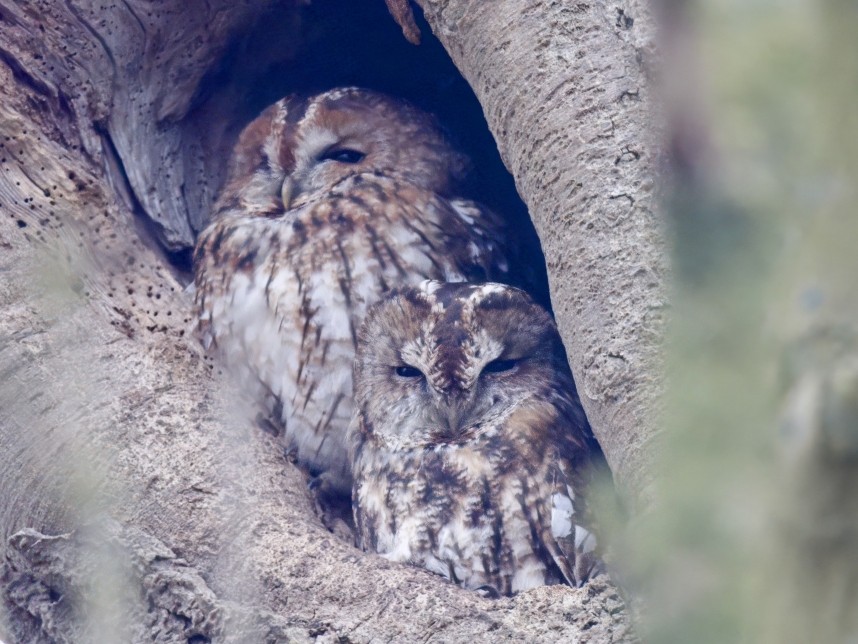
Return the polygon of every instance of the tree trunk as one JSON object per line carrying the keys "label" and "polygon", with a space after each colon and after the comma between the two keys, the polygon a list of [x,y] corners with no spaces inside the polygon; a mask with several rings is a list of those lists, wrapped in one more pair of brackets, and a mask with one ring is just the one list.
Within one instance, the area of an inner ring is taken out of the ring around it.
{"label": "tree trunk", "polygon": [[[92,1],[20,3],[0,0],[0,273],[0,526],[3,602],[0,638],[9,641],[222,641],[517,640],[613,641],[631,637],[622,601],[604,576],[578,590],[554,585],[493,602],[424,572],[361,553],[319,524],[303,478],[273,439],[256,429],[194,338],[191,302],[167,259],[179,260],[202,222],[221,177],[223,156],[250,109],[244,98],[273,63],[300,55],[301,34],[314,26],[301,23],[301,7],[273,2],[149,3],[137,0],[103,6]],[[653,336],[658,336],[662,256],[651,210],[653,152],[646,138],[647,89],[639,59],[651,29],[641,4],[555,4],[535,10],[523,1],[473,2],[423,2],[427,19],[480,99],[505,161],[532,213],[546,252],[554,303],[585,406],[615,474],[630,499],[647,498],[654,364]],[[240,36],[261,26],[268,39],[250,44]],[[231,66],[241,66],[242,76],[224,79]]]}

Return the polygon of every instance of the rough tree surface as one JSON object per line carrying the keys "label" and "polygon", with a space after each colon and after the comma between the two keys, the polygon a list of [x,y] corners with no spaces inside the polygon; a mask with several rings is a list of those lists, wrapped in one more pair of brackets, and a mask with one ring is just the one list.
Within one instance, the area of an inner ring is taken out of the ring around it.
{"label": "rough tree surface", "polygon": [[[231,40],[276,4],[278,30],[298,36],[297,9],[283,3],[181,2],[66,3],[0,1],[0,537],[2,601],[0,639],[16,641],[475,641],[620,641],[631,637],[621,599],[603,577],[579,589],[554,586],[493,602],[423,572],[362,554],[319,525],[301,473],[285,459],[276,442],[251,425],[193,338],[190,301],[153,239],[176,251],[189,243],[220,180],[223,150],[240,117],[225,108],[240,90],[227,88],[218,100],[206,100],[202,89]],[[428,21],[484,104],[491,129],[542,234],[558,316],[586,407],[617,478],[633,496],[646,488],[651,348],[660,303],[658,238],[650,209],[652,152],[645,140],[647,94],[639,59],[651,27],[637,3],[541,4],[515,1],[482,2],[423,2]]]}

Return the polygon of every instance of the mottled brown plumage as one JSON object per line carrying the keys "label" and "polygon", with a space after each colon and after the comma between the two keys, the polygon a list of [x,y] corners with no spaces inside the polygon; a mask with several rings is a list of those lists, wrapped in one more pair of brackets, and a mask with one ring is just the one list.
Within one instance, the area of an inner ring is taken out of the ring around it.
{"label": "mottled brown plumage", "polygon": [[518,289],[497,284],[472,285],[429,282],[394,293],[371,309],[360,331],[355,368],[356,417],[352,427],[354,482],[353,501],[360,545],[394,560],[422,566],[469,588],[489,588],[503,596],[548,583],[580,584],[598,569],[585,499],[597,449],[579,401],[558,332],[549,314]]}
{"label": "mottled brown plumage", "polygon": [[200,235],[195,252],[196,294],[202,332],[254,398],[269,401],[282,422],[285,440],[305,465],[336,490],[348,492],[351,486],[345,431],[352,414],[352,369],[357,329],[368,307],[390,289],[432,278],[455,281],[505,278],[508,271],[502,222],[478,204],[455,196],[467,161],[453,149],[430,116],[405,103],[367,90],[343,87],[312,97],[289,97],[274,104],[244,130],[235,149],[226,185],[217,203],[211,224]]}

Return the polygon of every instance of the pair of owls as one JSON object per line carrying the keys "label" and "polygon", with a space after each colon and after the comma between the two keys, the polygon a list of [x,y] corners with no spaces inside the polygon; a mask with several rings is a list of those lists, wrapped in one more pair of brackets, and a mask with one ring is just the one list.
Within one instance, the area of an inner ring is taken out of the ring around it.
{"label": "pair of owls", "polygon": [[272,400],[289,447],[323,486],[352,496],[359,544],[392,560],[418,564],[467,587],[508,594],[547,583],[580,584],[596,565],[593,536],[582,526],[593,443],[552,317],[520,290],[485,280],[510,281],[517,269],[503,222],[481,205],[455,196],[466,165],[430,116],[403,102],[363,89],[340,88],[312,97],[288,97],[269,107],[240,136],[212,223],[201,233],[195,253],[196,294],[202,332],[258,400]]}

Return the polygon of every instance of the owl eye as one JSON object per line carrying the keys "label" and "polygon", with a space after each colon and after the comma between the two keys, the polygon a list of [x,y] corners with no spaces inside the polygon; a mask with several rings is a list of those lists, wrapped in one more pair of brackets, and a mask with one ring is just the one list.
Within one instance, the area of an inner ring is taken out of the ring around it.
{"label": "owl eye", "polygon": [[414,367],[408,365],[404,365],[395,368],[395,373],[399,376],[405,378],[415,378],[422,377],[422,372],[418,369]]}
{"label": "owl eye", "polygon": [[335,148],[324,153],[320,158],[321,161],[330,160],[348,164],[355,164],[361,161],[366,155],[365,153],[349,148]]}
{"label": "owl eye", "polygon": [[483,373],[499,373],[508,371],[514,368],[518,361],[510,359],[503,360],[499,360],[490,361],[483,369]]}

